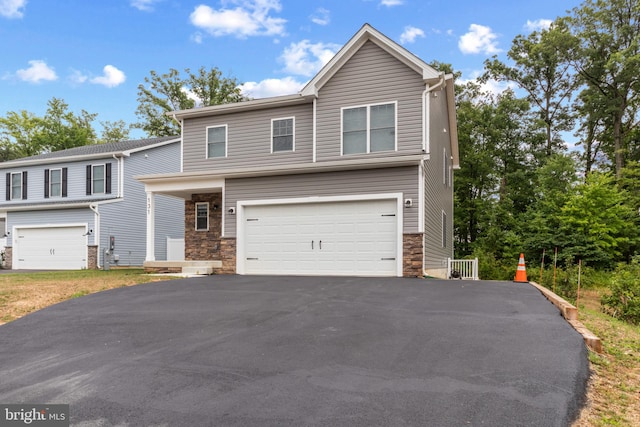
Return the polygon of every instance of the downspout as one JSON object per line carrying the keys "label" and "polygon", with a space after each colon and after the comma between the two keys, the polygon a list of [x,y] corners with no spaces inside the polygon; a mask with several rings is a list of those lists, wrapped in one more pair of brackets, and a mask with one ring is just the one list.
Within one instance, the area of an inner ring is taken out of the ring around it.
{"label": "downspout", "polygon": [[101,268],[100,259],[100,214],[98,210],[97,205],[93,204],[90,204],[89,207],[95,214],[94,227],[94,242],[97,246],[97,251],[96,258],[97,256],[96,264],[97,268]]}
{"label": "downspout", "polygon": [[178,120],[176,116],[175,111],[171,116],[174,121],[176,121],[180,127],[180,157],[180,172],[183,172],[183,125],[182,120]]}
{"label": "downspout", "polygon": [[113,157],[116,161],[117,159],[118,167],[118,176],[117,197],[119,198],[123,197],[123,179],[124,175],[123,166],[123,159],[122,157],[118,157],[114,154],[113,153]]}
{"label": "downspout", "polygon": [[434,91],[441,88],[445,82],[445,76],[444,72],[440,72],[439,75],[440,81],[432,86],[427,83],[423,92],[423,110],[425,115],[423,122],[423,152],[426,156],[430,154],[430,109],[429,94]]}

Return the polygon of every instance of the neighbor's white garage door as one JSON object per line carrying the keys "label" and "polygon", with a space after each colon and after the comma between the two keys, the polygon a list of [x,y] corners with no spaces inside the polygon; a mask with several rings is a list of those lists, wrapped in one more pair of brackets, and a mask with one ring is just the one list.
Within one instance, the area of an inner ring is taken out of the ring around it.
{"label": "neighbor's white garage door", "polygon": [[58,270],[87,268],[87,243],[84,226],[67,226],[65,227],[21,228],[17,228],[14,238],[14,248],[13,269],[47,269]]}
{"label": "neighbor's white garage door", "polygon": [[373,200],[369,201],[251,206],[246,206],[241,225],[244,229],[244,255],[244,269],[247,274],[353,275],[378,276],[396,276],[398,272],[398,223],[397,200]]}

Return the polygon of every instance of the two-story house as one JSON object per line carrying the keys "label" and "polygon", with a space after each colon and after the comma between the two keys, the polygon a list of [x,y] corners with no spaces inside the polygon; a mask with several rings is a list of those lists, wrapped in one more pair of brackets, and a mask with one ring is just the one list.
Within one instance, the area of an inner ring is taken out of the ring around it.
{"label": "two-story house", "polygon": [[153,228],[158,221],[157,195],[171,195],[185,199],[185,259],[204,262],[216,272],[246,274],[419,276],[425,274],[446,277],[447,258],[453,256],[453,202],[452,173],[459,165],[453,82],[453,76],[441,73],[367,24],[363,26],[319,73],[297,94],[180,111],[170,113],[182,126],[182,171],[136,177],[146,185],[148,207],[147,259],[144,265],[149,270],[166,270],[179,265],[156,260]]}
{"label": "two-story house", "polygon": [[[5,241],[5,267],[16,269],[88,269],[104,266],[106,252],[113,246],[113,250],[107,255],[113,264],[141,266],[145,258],[146,248],[146,207],[144,185],[132,178],[133,175],[180,171],[180,138],[172,137],[119,142],[85,146],[38,155],[0,163],[0,188],[5,187],[5,195],[0,200],[0,215]],[[182,239],[184,235],[184,205],[182,200],[168,197],[157,197],[156,253],[160,259],[166,259],[167,238]]]}

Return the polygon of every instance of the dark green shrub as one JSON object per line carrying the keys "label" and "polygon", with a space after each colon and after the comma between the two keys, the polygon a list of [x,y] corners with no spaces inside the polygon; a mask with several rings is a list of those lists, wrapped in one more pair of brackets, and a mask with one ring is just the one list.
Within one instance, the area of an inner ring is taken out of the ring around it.
{"label": "dark green shrub", "polygon": [[605,313],[624,321],[635,324],[640,324],[640,258],[636,257],[630,264],[620,264],[613,274],[610,289],[610,294],[604,295],[601,299],[602,308]]}

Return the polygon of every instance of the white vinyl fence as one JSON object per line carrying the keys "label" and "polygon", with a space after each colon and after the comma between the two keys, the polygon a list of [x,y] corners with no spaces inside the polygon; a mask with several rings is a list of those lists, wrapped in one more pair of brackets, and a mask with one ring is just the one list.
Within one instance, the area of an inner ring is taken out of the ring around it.
{"label": "white vinyl fence", "polygon": [[448,257],[448,261],[447,274],[449,279],[474,280],[479,280],[478,273],[478,258],[467,260],[454,260]]}

